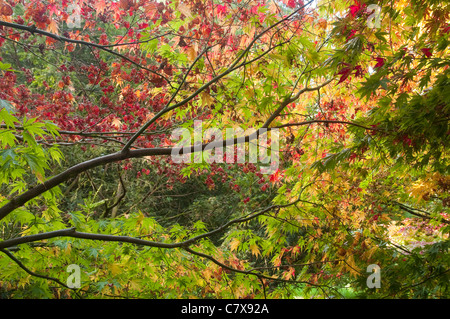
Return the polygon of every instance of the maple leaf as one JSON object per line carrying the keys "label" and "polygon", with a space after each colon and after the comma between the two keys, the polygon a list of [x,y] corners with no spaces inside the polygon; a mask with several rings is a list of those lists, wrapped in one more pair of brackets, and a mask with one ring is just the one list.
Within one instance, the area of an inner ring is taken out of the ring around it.
{"label": "maple leaf", "polygon": [[101,14],[105,11],[106,7],[106,1],[104,0],[100,0],[98,1],[94,4],[94,6],[95,10],[97,14],[97,15]]}
{"label": "maple leaf", "polygon": [[220,16],[224,15],[223,16],[227,14],[227,10],[228,11],[226,6],[224,5],[218,5],[217,8],[218,15]]}
{"label": "maple leaf", "polygon": [[424,55],[428,58],[430,58],[432,55],[431,49],[429,48],[422,48],[421,50]]}
{"label": "maple leaf", "polygon": [[46,42],[45,40],[46,45],[50,46],[58,42],[56,39],[50,37],[46,37]]}
{"label": "maple leaf", "polygon": [[70,52],[74,51],[75,47],[73,43],[68,43],[67,45],[67,42],[65,48]]}
{"label": "maple leaf", "polygon": [[353,18],[364,9],[366,5],[365,4],[361,4],[359,1],[355,1],[355,4],[349,7],[350,11],[349,13],[351,16]]}
{"label": "maple leaf", "polygon": [[350,6],[350,14],[353,18],[359,10],[361,8],[357,5],[354,5]]}
{"label": "maple leaf", "polygon": [[252,37],[250,37],[247,35],[243,35],[241,38],[239,45],[239,46],[243,47],[247,47],[251,42],[252,41]]}
{"label": "maple leaf", "polygon": [[202,106],[206,106],[210,105],[214,103],[214,98],[209,94],[205,92],[202,92],[199,94],[201,98],[201,104]]}
{"label": "maple leaf", "polygon": [[255,242],[253,245],[252,243],[249,247],[253,255],[256,256],[261,255],[260,251],[257,244]]}
{"label": "maple leaf", "polygon": [[364,73],[363,72],[362,67],[359,65],[358,64],[355,68],[356,71],[355,74],[356,77],[362,77]]}
{"label": "maple leaf", "polygon": [[50,22],[47,27],[47,31],[51,33],[58,34],[58,26],[55,20],[51,19]]}
{"label": "maple leaf", "polygon": [[148,14],[151,19],[155,17],[158,12],[158,7],[157,3],[154,3],[152,2],[144,5],[144,10],[146,14]]}
{"label": "maple leaf", "polygon": [[115,275],[120,273],[121,272],[121,268],[120,264],[116,263],[112,263],[114,264],[111,264],[109,268],[111,273],[111,274]]}
{"label": "maple leaf", "polygon": [[185,15],[185,16],[189,18],[192,17],[192,14],[190,9],[186,4],[180,3],[177,8],[179,12],[180,12]]}
{"label": "maple leaf", "polygon": [[341,75],[340,80],[339,78],[338,84],[342,83],[344,81],[348,78],[351,73],[353,69],[351,66],[347,66],[347,67],[341,69],[338,73],[338,75]]}
{"label": "maple leaf", "polygon": [[327,20],[322,18],[323,19],[319,19],[318,24],[317,22],[318,27],[322,29],[326,29],[327,25]]}
{"label": "maple leaf", "polygon": [[142,281],[138,279],[134,279],[132,280],[131,280],[129,284],[131,289],[133,290],[142,291],[141,282]]}
{"label": "maple leaf", "polygon": [[59,11],[55,4],[51,4],[47,6],[49,14],[49,16],[55,15],[58,16],[60,12]]}
{"label": "maple leaf", "polygon": [[278,183],[279,182],[280,182],[282,175],[280,171],[278,169],[277,171],[269,176],[269,180],[274,184]]}
{"label": "maple leaf", "polygon": [[116,118],[112,120],[111,124],[118,129],[120,129],[120,128],[122,125],[122,123],[119,118]]}
{"label": "maple leaf", "polygon": [[237,250],[237,249],[240,244],[240,243],[239,239],[235,238],[234,237],[230,243],[230,250],[233,251]]}
{"label": "maple leaf", "polygon": [[196,59],[197,55],[197,53],[194,47],[192,46],[190,46],[186,48],[186,52],[188,57],[188,60],[192,62],[193,61]]}
{"label": "maple leaf", "polygon": [[291,267],[289,267],[289,269],[283,273],[283,279],[288,280],[294,277],[295,275],[295,268]]}

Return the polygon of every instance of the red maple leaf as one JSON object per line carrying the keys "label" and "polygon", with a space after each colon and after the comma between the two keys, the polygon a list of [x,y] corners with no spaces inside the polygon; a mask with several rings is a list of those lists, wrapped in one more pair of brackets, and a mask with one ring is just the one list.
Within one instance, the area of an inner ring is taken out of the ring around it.
{"label": "red maple leaf", "polygon": [[450,24],[447,23],[441,26],[441,30],[442,28],[441,33],[444,34],[449,33],[450,31]]}
{"label": "red maple leaf", "polygon": [[360,7],[357,5],[353,5],[351,6],[350,7],[350,15],[353,17],[355,17],[356,13],[360,10]]}
{"label": "red maple leaf", "polygon": [[219,15],[226,15],[228,10],[227,11],[227,7],[224,5],[218,5],[217,7],[217,11]]}
{"label": "red maple leaf", "polygon": [[354,5],[353,5],[349,7],[350,11],[349,13],[351,16],[353,18],[359,14],[366,6],[366,4],[363,4],[356,0]]}
{"label": "red maple leaf", "polygon": [[430,58],[432,55],[431,49],[429,48],[422,48],[421,50],[424,55],[428,58]]}
{"label": "red maple leaf", "polygon": [[348,66],[341,69],[338,73],[338,74],[342,76],[340,78],[338,84],[346,80],[351,73],[353,69],[350,65],[346,64]]}
{"label": "red maple leaf", "polygon": [[364,73],[363,74],[363,70],[361,66],[359,65],[358,64],[355,68],[356,71],[355,74],[356,77],[362,77]]}
{"label": "red maple leaf", "polygon": [[269,176],[269,180],[274,184],[278,183],[279,182],[280,182],[282,175],[282,174],[278,169],[277,171]]}
{"label": "red maple leaf", "polygon": [[353,38],[357,31],[357,30],[352,29],[349,34],[347,38],[348,41],[350,39]]}

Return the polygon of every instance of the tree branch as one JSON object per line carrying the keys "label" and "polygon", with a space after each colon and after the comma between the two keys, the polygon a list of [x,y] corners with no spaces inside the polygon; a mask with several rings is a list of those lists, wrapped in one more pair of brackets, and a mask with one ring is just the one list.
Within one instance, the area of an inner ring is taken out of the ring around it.
{"label": "tree branch", "polygon": [[129,62],[138,67],[163,78],[171,86],[171,81],[163,75],[155,71],[145,67],[129,58],[108,48],[111,45],[102,45],[94,43],[81,40],[76,40],[72,39],[45,31],[38,29],[34,26],[27,26],[9,22],[4,21],[0,21],[0,26],[4,26],[16,29],[27,31],[34,35],[34,33],[43,35],[54,39],[62,42],[66,42],[84,45],[91,47],[95,47],[102,50],[119,57]]}
{"label": "tree branch", "polygon": [[10,201],[0,208],[0,221],[15,209],[22,206],[32,199],[57,186],[71,178],[76,176],[81,173],[99,166],[114,162],[118,162],[127,159],[148,156],[159,156],[177,154],[188,154],[203,151],[207,146],[210,148],[225,147],[228,145],[235,145],[240,143],[244,143],[257,138],[262,133],[258,130],[251,134],[243,137],[230,138],[232,139],[215,141],[210,143],[205,143],[201,145],[194,145],[182,147],[164,148],[147,148],[130,150],[126,153],[122,152],[118,152],[98,157],[75,165],[55,176],[19,195],[10,200]]}
{"label": "tree branch", "polygon": [[164,243],[151,241],[125,236],[110,235],[90,233],[78,232],[75,227],[54,231],[9,239],[0,242],[0,250],[21,244],[33,242],[58,237],[69,237],[94,240],[125,242],[145,246],[164,248],[175,248],[188,246],[203,238],[209,237],[223,231],[230,226],[237,223],[242,223],[255,218],[271,210],[289,206],[296,203],[296,201],[291,203],[283,205],[276,205],[270,206],[258,212],[250,214],[246,216],[232,220],[212,231],[202,234],[181,242],[175,243]]}
{"label": "tree branch", "polygon": [[[42,275],[34,272],[30,270],[19,260],[11,253],[6,249],[0,249],[0,251],[7,255],[10,259],[11,259],[21,268],[25,271],[32,276],[44,279],[53,281],[64,287],[68,289],[74,289],[69,287],[58,279],[53,277]],[[74,290],[78,297],[81,297],[76,290]]]}
{"label": "tree branch", "polygon": [[[436,220],[436,219],[430,216],[428,212],[410,207],[407,206],[401,203],[395,201],[391,201],[394,203],[401,209],[415,216],[425,219],[432,220]],[[450,224],[450,221],[447,220],[443,218],[440,220],[439,221],[446,224]],[[416,211],[420,211],[426,214],[426,215],[421,214],[416,212]]]}
{"label": "tree branch", "polygon": [[26,243],[38,241],[58,237],[69,237],[83,239],[106,241],[129,243],[144,246],[164,248],[174,248],[181,247],[187,244],[183,242],[179,243],[164,243],[151,241],[125,236],[109,235],[92,233],[80,232],[76,231],[75,227],[71,228],[38,234],[20,237],[7,240],[0,242],[0,250],[8,247]]}
{"label": "tree branch", "polygon": [[353,122],[337,120],[309,120],[311,121],[307,121],[295,123],[292,123],[282,124],[271,128],[279,128],[297,126],[310,125],[308,124],[318,123],[339,124],[343,124],[355,126],[368,130],[375,130],[375,131],[379,130],[379,129],[372,127],[367,127]]}
{"label": "tree branch", "polygon": [[252,275],[258,277],[259,279],[263,279],[280,282],[292,284],[306,284],[318,287],[322,287],[323,285],[314,284],[310,282],[304,281],[290,280],[273,277],[265,275],[264,274],[255,272],[254,269],[248,270],[243,270],[231,267],[219,261],[213,257],[209,255],[196,251],[188,247],[184,247],[185,250],[190,253],[209,260],[221,267],[230,271],[247,275]]}
{"label": "tree branch", "polygon": [[0,249],[4,249],[22,244],[58,237],[68,237],[93,240],[123,242],[146,246],[164,248],[173,248],[186,247],[204,238],[209,237],[223,231],[233,224],[243,223],[253,219],[269,211],[291,206],[296,204],[299,200],[299,199],[290,203],[282,205],[271,205],[259,211],[251,213],[242,217],[234,219],[211,231],[191,238],[181,242],[175,243],[165,243],[150,241],[132,237],[126,236],[109,235],[92,233],[78,232],[75,227],[38,234],[19,237],[6,240],[0,242]]}
{"label": "tree branch", "polygon": [[263,125],[262,128],[268,128],[275,118],[279,116],[283,109],[289,104],[297,100],[303,93],[317,90],[325,86],[334,80],[334,78],[332,78],[319,85],[315,87],[311,88],[306,87],[302,89],[295,95],[291,97],[286,97],[280,105],[272,114],[266,121]]}
{"label": "tree branch", "polygon": [[[196,91],[186,98],[170,107],[170,104],[178,91],[174,94],[170,100],[162,110],[158,112],[155,116],[144,124],[135,135],[131,137],[131,138],[124,147],[122,151],[124,153],[128,152],[132,144],[142,132],[143,132],[158,119],[165,114],[189,102],[210,86],[235,70],[247,64],[247,62],[238,63],[245,57],[256,42],[259,39],[265,34],[293,16],[313,1],[311,1],[299,8],[276,23],[268,27],[258,34],[253,39],[231,65],[226,70],[209,81],[196,90]],[[189,71],[198,60],[209,48],[208,47],[200,54],[192,64]],[[185,81],[186,75],[183,81]],[[270,49],[266,51],[272,50]]]}

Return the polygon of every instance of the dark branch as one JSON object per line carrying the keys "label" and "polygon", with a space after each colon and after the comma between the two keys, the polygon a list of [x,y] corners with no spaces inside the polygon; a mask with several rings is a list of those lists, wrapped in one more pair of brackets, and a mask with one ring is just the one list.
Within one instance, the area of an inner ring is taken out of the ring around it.
{"label": "dark branch", "polygon": [[[393,201],[399,208],[415,216],[419,217],[423,219],[434,220],[436,220],[436,218],[431,217],[428,212],[410,207],[398,202],[394,201]],[[447,220],[443,218],[442,219],[438,221],[446,224],[450,224],[450,221]],[[423,214],[417,212],[419,211],[423,213]]]}
{"label": "dark branch", "polygon": [[[74,289],[69,287],[58,279],[53,277],[42,275],[34,272],[30,270],[19,260],[11,253],[6,249],[0,249],[0,251],[7,255],[10,259],[11,259],[21,268],[25,271],[32,276],[37,277],[39,278],[53,281],[64,287],[68,289]],[[75,292],[79,297],[81,297],[76,291]]]}
{"label": "dark branch", "polygon": [[273,128],[280,128],[296,126],[300,126],[312,124],[317,123],[338,124],[343,124],[355,126],[368,130],[372,130],[376,131],[380,129],[378,129],[373,127],[367,127],[357,123],[353,122],[337,120],[309,120],[311,121],[307,121],[295,123],[289,123],[276,126],[272,127]]}
{"label": "dark branch", "polygon": [[145,67],[129,58],[108,48],[109,46],[102,45],[90,42],[79,40],[72,39],[49,32],[42,30],[38,29],[34,26],[27,26],[9,22],[4,21],[0,21],[0,26],[4,26],[9,27],[16,29],[27,31],[34,35],[35,33],[43,35],[54,39],[63,42],[67,42],[71,43],[84,45],[97,48],[119,57],[129,62],[138,67],[163,78],[170,86],[171,81],[163,75],[150,69]]}
{"label": "dark branch", "polygon": [[[258,39],[271,30],[288,20],[312,2],[312,0],[299,8],[276,23],[268,27],[257,35],[255,35],[253,39],[243,51],[227,69],[199,88],[189,96],[181,101],[171,106],[170,104],[177,94],[175,93],[171,98],[167,105],[152,118],[143,125],[135,135],[131,137],[131,138],[124,147],[122,151],[124,153],[128,152],[132,144],[148,127],[165,114],[179,107],[184,105],[193,99],[209,87],[237,69],[241,68],[248,63],[244,60],[242,63],[241,61],[248,53]],[[196,59],[191,66],[192,67],[197,61],[208,49],[207,47]],[[267,51],[271,51],[270,47]],[[261,58],[264,55],[260,55]]]}
{"label": "dark branch", "polygon": [[204,150],[207,146],[211,148],[216,147],[224,147],[228,145],[234,145],[256,139],[260,135],[260,131],[258,130],[247,136],[217,141],[200,145],[193,145],[184,147],[164,148],[147,148],[130,150],[126,153],[122,152],[118,152],[95,158],[78,164],[71,167],[59,174],[17,196],[0,208],[0,221],[15,209],[22,206],[32,199],[57,186],[71,178],[75,177],[81,173],[99,166],[132,158],[138,158],[146,156],[155,156],[174,155],[194,153]]}
{"label": "dark branch", "polygon": [[70,237],[83,239],[109,241],[122,242],[145,246],[164,248],[175,248],[188,246],[198,241],[203,238],[209,237],[223,231],[230,226],[237,223],[242,223],[255,218],[271,210],[289,206],[295,204],[295,202],[284,205],[278,205],[270,206],[258,212],[250,214],[244,217],[232,220],[218,228],[214,230],[178,243],[164,243],[151,241],[125,236],[110,235],[90,233],[78,232],[75,227],[54,231],[9,239],[0,242],[0,250],[21,244],[33,242],[58,237]]}

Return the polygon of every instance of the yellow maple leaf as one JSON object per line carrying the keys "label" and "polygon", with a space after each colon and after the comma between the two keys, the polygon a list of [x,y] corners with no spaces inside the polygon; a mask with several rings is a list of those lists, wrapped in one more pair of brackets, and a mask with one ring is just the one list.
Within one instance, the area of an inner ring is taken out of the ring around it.
{"label": "yellow maple leaf", "polygon": [[418,200],[416,201],[421,201],[425,195],[431,191],[434,185],[433,184],[426,181],[419,181],[417,182],[412,184],[412,186],[410,190],[410,196],[415,198]]}
{"label": "yellow maple leaf", "polygon": [[366,253],[366,257],[368,258],[372,258],[370,257],[375,253],[378,248],[377,246],[373,246],[373,247],[369,249]]}
{"label": "yellow maple leaf", "polygon": [[115,275],[121,272],[121,268],[119,264],[115,263],[114,263],[110,265],[110,271],[112,275]]}
{"label": "yellow maple leaf", "polygon": [[210,269],[204,269],[206,270],[202,272],[204,279],[209,280],[211,277],[212,273]]}
{"label": "yellow maple leaf", "polygon": [[255,256],[261,255],[258,245],[256,243],[249,246],[249,247],[251,251],[251,253]]}
{"label": "yellow maple leaf", "polygon": [[346,258],[347,269],[349,270],[350,274],[354,276],[358,276],[360,271],[359,267],[357,267],[353,257],[353,255],[349,254]]}
{"label": "yellow maple leaf", "polygon": [[230,243],[230,247],[231,251],[233,251],[237,250],[237,249],[240,244],[240,243],[239,239],[235,238],[234,237]]}
{"label": "yellow maple leaf", "polygon": [[192,17],[192,14],[190,8],[186,5],[182,3],[181,2],[178,6],[178,11],[185,15],[185,16],[189,18],[190,17]]}
{"label": "yellow maple leaf", "polygon": [[113,119],[111,123],[116,129],[120,129],[122,125],[122,123],[119,118],[114,118],[116,119]]}
{"label": "yellow maple leaf", "polygon": [[204,106],[208,106],[214,103],[214,98],[209,94],[203,91],[203,92],[200,93],[201,101],[201,105]]}
{"label": "yellow maple leaf", "polygon": [[43,183],[44,181],[44,177],[40,172],[34,171],[35,175],[38,180],[38,181]]}
{"label": "yellow maple leaf", "polygon": [[171,119],[174,113],[174,111],[172,110],[168,112],[161,116],[162,119],[167,119],[165,120]]}
{"label": "yellow maple leaf", "polygon": [[71,251],[72,251],[71,244],[68,244],[65,250],[65,254],[68,255],[70,255]]}
{"label": "yellow maple leaf", "polygon": [[31,276],[31,275],[28,276],[19,280],[18,286],[22,288],[26,288],[24,287],[29,283]]}
{"label": "yellow maple leaf", "polygon": [[197,52],[195,48],[193,47],[195,46],[189,46],[186,50],[187,57],[190,62],[193,62],[195,60],[197,56]]}
{"label": "yellow maple leaf", "polygon": [[138,291],[142,291],[140,280],[136,279],[134,279],[130,281],[129,286],[132,289],[130,290]]}

